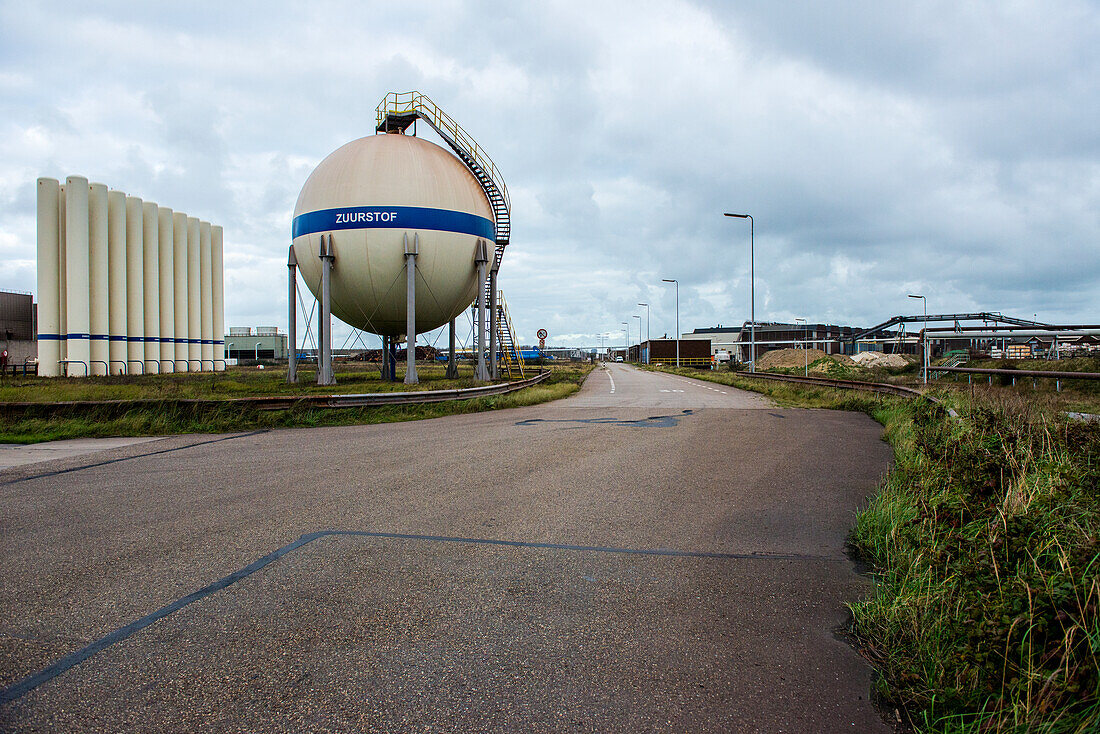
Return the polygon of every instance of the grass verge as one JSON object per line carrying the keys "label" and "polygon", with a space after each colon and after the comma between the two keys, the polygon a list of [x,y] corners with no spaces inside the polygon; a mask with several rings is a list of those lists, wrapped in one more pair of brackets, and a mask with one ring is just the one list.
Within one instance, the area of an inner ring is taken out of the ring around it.
{"label": "grass verge", "polygon": [[958,421],[946,421],[941,408],[914,400],[890,435],[897,462],[876,499],[859,515],[851,541],[875,570],[877,583],[872,599],[852,605],[854,634],[880,671],[877,694],[906,714],[915,730],[933,732],[1100,732],[1100,425],[1069,421],[1010,394],[957,398]]}
{"label": "grass verge", "polygon": [[378,365],[359,362],[337,362],[334,367],[337,385],[316,386],[316,372],[309,364],[300,367],[296,384],[287,384],[285,365],[266,368],[233,366],[222,372],[181,373],[75,378],[0,377],[0,402],[50,402],[151,399],[211,399],[268,395],[342,394],[467,388],[480,384],[473,379],[473,366],[462,364],[457,379],[446,379],[444,364],[436,362],[418,365],[419,384],[409,386],[400,381],[381,380]]}
{"label": "grass verge", "polygon": [[550,377],[538,384],[506,395],[434,403],[356,408],[324,409],[306,407],[276,411],[241,410],[238,406],[198,405],[181,404],[168,400],[154,407],[134,408],[121,413],[112,408],[76,410],[62,416],[47,418],[18,418],[6,421],[0,428],[0,442],[25,444],[68,438],[229,432],[272,428],[346,425],[380,423],[413,420],[531,405],[565,397],[577,391],[591,368],[555,368]]}
{"label": "grass verge", "polygon": [[882,423],[896,461],[874,500],[857,517],[851,544],[872,569],[876,587],[870,599],[851,605],[853,638],[877,668],[876,693],[880,702],[898,710],[914,731],[958,734],[986,732],[1084,733],[1100,731],[1100,425],[1067,420],[1059,406],[1041,396],[994,389],[952,394],[947,399],[961,417],[950,421],[943,408],[928,402],[740,379],[731,373],[678,370],[679,374],[761,392],[786,405],[862,410]]}

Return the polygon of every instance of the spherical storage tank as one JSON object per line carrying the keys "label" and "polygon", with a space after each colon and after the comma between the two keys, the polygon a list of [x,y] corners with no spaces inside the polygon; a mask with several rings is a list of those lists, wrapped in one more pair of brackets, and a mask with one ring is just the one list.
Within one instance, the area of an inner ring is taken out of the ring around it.
{"label": "spherical storage tank", "polygon": [[475,252],[478,239],[494,241],[495,229],[492,211],[479,183],[458,158],[439,146],[416,137],[397,134],[379,134],[349,142],[325,158],[307,179],[297,200],[292,227],[293,245],[301,275],[314,295],[320,297],[321,271],[320,236],[332,234],[335,254],[330,286],[332,314],[355,328],[390,337],[406,333],[405,234],[411,244],[419,234],[416,287],[416,322],[418,333],[431,330],[449,322],[473,302],[478,288]]}

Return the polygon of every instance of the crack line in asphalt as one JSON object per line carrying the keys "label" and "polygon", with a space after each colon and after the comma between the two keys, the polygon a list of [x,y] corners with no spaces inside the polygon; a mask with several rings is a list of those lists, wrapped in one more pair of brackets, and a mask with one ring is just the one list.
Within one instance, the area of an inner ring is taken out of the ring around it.
{"label": "crack line in asphalt", "polygon": [[727,560],[775,560],[849,563],[849,559],[803,554],[737,553],[609,547],[449,536],[436,536],[373,531],[325,530],[306,534],[237,571],[162,607],[154,612],[117,629],[47,667],[0,691],[0,705],[9,703],[85,661],[97,653],[126,639],[182,608],[224,589],[312,541],[325,537],[363,537],[522,548],[684,558],[697,558]]}
{"label": "crack line in asphalt", "polygon": [[271,429],[262,429],[251,432],[235,434],[175,447],[153,451],[132,456],[122,457],[83,465],[0,482],[0,486],[6,486],[31,480],[45,478],[126,461],[173,452],[193,447],[202,446],[229,440],[249,437],[269,432]]}
{"label": "crack line in asphalt", "polygon": [[516,426],[527,426],[539,423],[574,423],[642,427],[672,427],[679,424],[679,419],[684,415],[693,415],[692,409],[682,410],[682,416],[653,416],[647,418],[634,420],[628,419],[602,418],[570,419],[526,419],[515,423]]}

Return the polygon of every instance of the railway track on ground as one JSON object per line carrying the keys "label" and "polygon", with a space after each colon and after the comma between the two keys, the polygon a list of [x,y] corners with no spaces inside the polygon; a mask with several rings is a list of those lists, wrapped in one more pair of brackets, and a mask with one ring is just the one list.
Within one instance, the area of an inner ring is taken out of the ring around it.
{"label": "railway track on ground", "polygon": [[192,409],[233,407],[245,410],[286,410],[303,407],[331,409],[415,404],[459,400],[508,394],[542,382],[552,373],[547,371],[520,381],[456,389],[353,394],[299,395],[266,396],[220,399],[150,399],[126,400],[0,403],[0,416],[43,416],[78,413],[89,410],[123,413],[132,409],[167,407],[186,407]]}

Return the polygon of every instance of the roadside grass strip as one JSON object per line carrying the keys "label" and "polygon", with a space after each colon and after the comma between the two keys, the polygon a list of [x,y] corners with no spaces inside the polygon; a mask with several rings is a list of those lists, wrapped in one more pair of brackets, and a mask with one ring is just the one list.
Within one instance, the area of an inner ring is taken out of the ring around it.
{"label": "roadside grass strip", "polygon": [[[446,402],[349,408],[336,410],[299,406],[284,410],[258,410],[207,402],[190,405],[169,401],[159,406],[136,407],[122,412],[108,406],[101,409],[94,406],[64,415],[49,417],[11,417],[0,426],[0,443],[33,443],[52,440],[91,437],[165,435],[192,433],[219,433],[280,428],[370,424],[422,419],[531,405],[567,397],[577,391],[590,368],[556,368],[548,379],[540,383],[506,395],[480,397]],[[204,380],[213,386],[204,392],[194,385],[187,385],[188,394],[198,397],[226,397],[221,378],[207,375],[194,380]],[[133,386],[124,384],[122,389],[133,394]],[[138,395],[145,398],[148,389],[143,386]]]}

